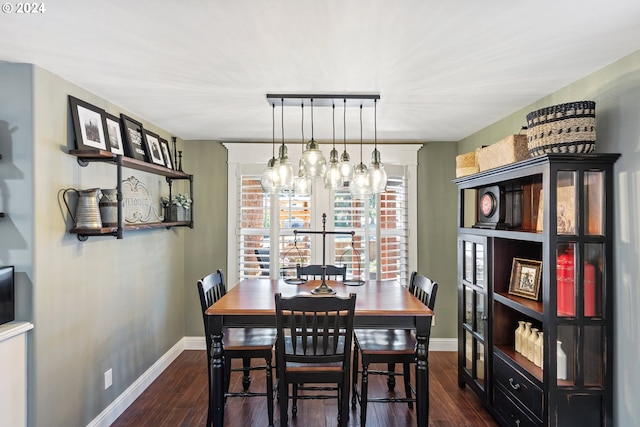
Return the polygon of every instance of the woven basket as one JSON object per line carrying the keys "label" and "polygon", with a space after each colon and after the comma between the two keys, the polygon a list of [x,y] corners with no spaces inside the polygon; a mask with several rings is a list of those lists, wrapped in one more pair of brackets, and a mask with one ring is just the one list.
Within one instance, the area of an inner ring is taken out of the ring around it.
{"label": "woven basket", "polygon": [[548,107],[529,113],[526,117],[528,127],[527,132],[528,148],[529,154],[533,157],[547,153],[589,153],[595,149],[595,101],[578,101]]}

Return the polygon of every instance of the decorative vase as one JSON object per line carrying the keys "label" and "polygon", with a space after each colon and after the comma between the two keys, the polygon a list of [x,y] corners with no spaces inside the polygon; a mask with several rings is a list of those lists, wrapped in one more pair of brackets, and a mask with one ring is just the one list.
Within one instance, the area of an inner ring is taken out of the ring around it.
{"label": "decorative vase", "polygon": [[534,345],[534,359],[533,361],[535,365],[542,368],[543,364],[543,348],[544,344],[543,339],[543,332],[538,332],[538,337],[535,342]]}
{"label": "decorative vase", "polygon": [[521,351],[522,335],[525,329],[525,322],[523,321],[518,321],[519,326],[518,327],[515,331],[515,350],[517,353],[521,353]]}
{"label": "decorative vase", "polygon": [[562,342],[558,340],[557,343],[557,379],[566,380],[567,374],[567,360],[566,355],[561,346]]}
{"label": "decorative vase", "polygon": [[536,328],[531,328],[531,334],[530,334],[526,343],[527,351],[526,356],[532,363],[534,359],[535,347],[535,341],[537,340],[538,334],[538,329]]}
{"label": "decorative vase", "polygon": [[526,345],[531,334],[531,322],[525,322],[525,329],[522,334],[521,341],[521,351],[520,353],[525,357],[527,357],[527,345]]}
{"label": "decorative vase", "polygon": [[99,202],[99,209],[103,227],[118,227],[118,210],[117,193],[117,189],[101,189],[102,196]]}
{"label": "decorative vase", "polygon": [[[558,315],[573,317],[576,315],[575,310],[575,283],[574,250],[573,245],[570,245],[565,252],[558,256],[557,261],[557,292],[558,296],[557,305]],[[584,279],[583,283],[584,301],[584,315],[588,317],[592,317],[596,315],[595,304],[595,267],[584,260]]]}

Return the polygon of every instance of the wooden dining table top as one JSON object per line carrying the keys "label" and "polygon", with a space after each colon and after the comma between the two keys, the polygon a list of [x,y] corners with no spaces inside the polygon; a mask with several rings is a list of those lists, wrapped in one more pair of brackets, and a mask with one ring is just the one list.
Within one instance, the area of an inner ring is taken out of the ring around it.
{"label": "wooden dining table top", "polygon": [[[262,315],[275,313],[275,304],[274,295],[280,292],[284,298],[296,295],[312,295],[311,291],[321,285],[321,280],[310,280],[302,284],[288,284],[282,279],[256,278],[242,280],[219,300],[206,310],[206,314],[212,316],[229,315],[239,316]],[[396,280],[371,280],[360,286],[348,286],[339,281],[327,280],[325,284],[336,291],[336,295],[345,297],[352,293],[357,294],[355,312],[356,316],[432,316],[433,312]],[[313,295],[318,298],[322,295]]]}

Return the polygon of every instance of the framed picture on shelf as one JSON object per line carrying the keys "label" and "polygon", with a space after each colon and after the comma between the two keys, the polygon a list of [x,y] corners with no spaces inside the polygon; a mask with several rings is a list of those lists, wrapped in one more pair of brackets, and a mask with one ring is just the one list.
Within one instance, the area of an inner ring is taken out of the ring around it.
{"label": "framed picture on shelf", "polygon": [[69,95],[69,100],[74,128],[75,134],[75,143],[77,149],[95,149],[108,150],[106,140],[103,124],[103,110],[86,102]]}
{"label": "framed picture on shelf", "polygon": [[172,160],[168,143],[168,141],[164,139],[160,138],[160,145],[165,164],[166,167],[170,169],[175,169]]}
{"label": "framed picture on shelf", "polygon": [[104,126],[106,134],[106,140],[108,144],[110,151],[115,154],[121,155],[125,155],[120,122],[120,120],[115,116],[105,112],[104,114]]}
{"label": "framed picture on shelf", "polygon": [[569,186],[557,187],[557,234],[567,234],[571,235],[575,234],[575,223],[576,219],[575,200],[575,187],[572,185]]}
{"label": "framed picture on shelf", "polygon": [[128,157],[147,162],[147,155],[143,133],[143,127],[141,123],[121,113],[121,119],[123,127],[123,133],[125,144],[125,153]]}
{"label": "framed picture on shelf", "polygon": [[151,163],[157,164],[163,166],[165,166],[160,144],[160,139],[158,135],[154,133],[144,129],[143,133],[146,147]]}
{"label": "framed picture on shelf", "polygon": [[540,286],[542,263],[541,261],[518,258],[513,258],[510,284],[508,293],[512,295],[518,296],[534,300],[538,300]]}

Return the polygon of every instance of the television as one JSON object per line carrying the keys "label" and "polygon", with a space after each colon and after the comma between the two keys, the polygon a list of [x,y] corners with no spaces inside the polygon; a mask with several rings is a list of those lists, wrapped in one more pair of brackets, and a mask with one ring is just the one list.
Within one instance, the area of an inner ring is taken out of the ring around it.
{"label": "television", "polygon": [[0,268],[0,324],[2,324],[15,320],[15,303],[14,268],[13,266],[4,266]]}

